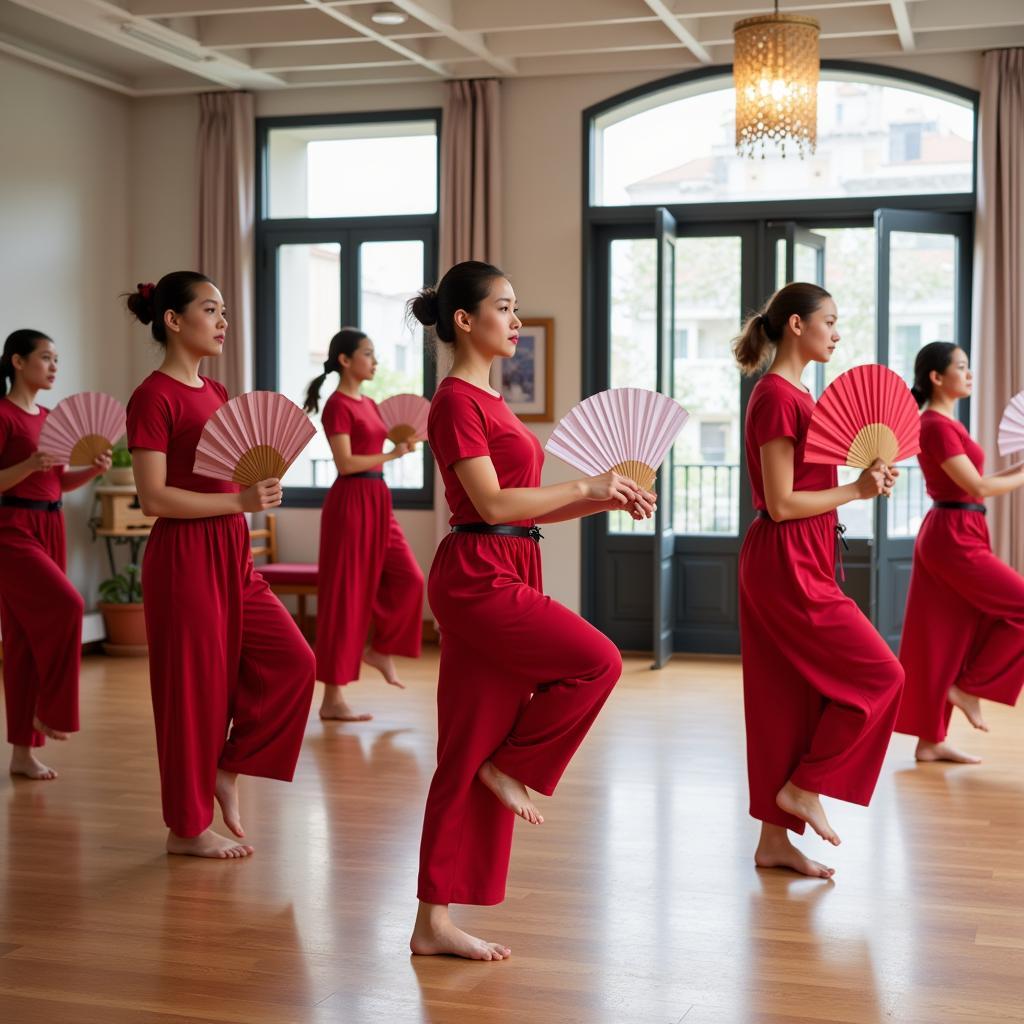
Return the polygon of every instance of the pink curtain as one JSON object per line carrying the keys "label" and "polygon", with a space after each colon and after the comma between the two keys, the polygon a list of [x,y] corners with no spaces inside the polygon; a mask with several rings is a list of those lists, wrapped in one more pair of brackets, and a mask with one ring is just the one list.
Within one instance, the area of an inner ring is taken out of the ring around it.
{"label": "pink curtain", "polygon": [[[1024,386],[1024,213],[1024,50],[1020,49],[992,50],[985,54],[980,109],[979,182],[976,228],[976,258],[973,351],[978,380],[974,412],[977,435],[994,469],[996,464],[998,424],[1007,401]],[[1024,571],[1024,494],[1018,492],[988,503],[994,551],[1019,571]]]}
{"label": "pink curtain", "polygon": [[230,326],[223,356],[209,362],[203,371],[224,383],[231,395],[251,390],[253,359],[254,224],[255,212],[254,98],[248,93],[225,92],[200,94],[198,222],[198,269],[212,278],[221,289],[228,312]]}

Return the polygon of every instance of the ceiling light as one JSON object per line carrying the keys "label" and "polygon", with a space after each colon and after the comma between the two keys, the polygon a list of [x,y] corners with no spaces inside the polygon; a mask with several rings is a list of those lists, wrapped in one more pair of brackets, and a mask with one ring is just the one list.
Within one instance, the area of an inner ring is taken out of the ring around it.
{"label": "ceiling light", "polygon": [[376,24],[386,26],[396,26],[404,24],[408,21],[408,15],[402,11],[394,10],[380,10],[375,12],[371,16],[371,20]]}

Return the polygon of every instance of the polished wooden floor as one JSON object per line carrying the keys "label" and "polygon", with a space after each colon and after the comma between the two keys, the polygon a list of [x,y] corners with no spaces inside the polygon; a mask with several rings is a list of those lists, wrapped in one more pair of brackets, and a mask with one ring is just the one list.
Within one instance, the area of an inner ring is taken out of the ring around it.
{"label": "polished wooden floor", "polygon": [[905,1024],[993,1024],[1024,1019],[1024,719],[1003,708],[990,708],[991,735],[974,734],[957,721],[954,738],[987,758],[982,767],[912,766],[910,740],[896,736],[871,809],[829,804],[844,845],[833,853],[812,837],[802,843],[838,867],[834,885],[752,868],[756,825],[747,817],[739,668],[734,660],[678,659],[659,674],[630,658],[623,680],[536,829],[518,828],[507,902],[496,908],[459,908],[459,921],[513,947],[511,961],[487,964],[408,956],[422,799],[433,767],[435,650],[417,664],[402,664],[411,689],[402,693],[368,680],[352,691],[353,700],[378,715],[367,725],[323,725],[312,715],[294,785],[244,780],[245,821],[258,852],[245,862],[212,862],[164,856],[145,661],[88,657],[83,670],[83,734],[46,752],[62,778],[52,783],[1,781],[5,829],[0,840],[0,1020],[6,1024],[235,1024],[411,1023],[790,1024],[895,1021]]}

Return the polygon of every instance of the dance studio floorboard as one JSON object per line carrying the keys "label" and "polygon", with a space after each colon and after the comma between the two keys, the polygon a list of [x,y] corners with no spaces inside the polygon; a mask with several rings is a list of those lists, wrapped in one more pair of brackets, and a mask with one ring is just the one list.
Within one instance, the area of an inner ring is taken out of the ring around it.
{"label": "dance studio floorboard", "polygon": [[678,1024],[872,1024],[995,1024],[1024,1021],[1024,715],[989,705],[990,735],[977,734],[957,720],[952,738],[987,758],[982,767],[913,766],[911,739],[895,738],[871,809],[828,802],[844,846],[834,852],[811,836],[802,845],[838,868],[834,885],[752,867],[756,825],[747,817],[740,673],[735,659],[676,659],[660,674],[630,657],[623,679],[552,801],[543,801],[544,826],[517,827],[508,898],[499,908],[458,908],[461,924],[513,947],[507,963],[475,963],[409,956],[422,806],[433,763],[436,649],[418,663],[401,663],[410,690],[402,693],[370,678],[352,690],[351,700],[378,716],[370,724],[321,724],[312,712],[294,785],[243,780],[243,811],[256,854],[243,862],[214,862],[164,856],[146,662],[89,657],[83,670],[83,733],[66,745],[49,744],[45,756],[62,774],[55,782],[0,781],[0,1020],[6,1024],[448,1024]]}

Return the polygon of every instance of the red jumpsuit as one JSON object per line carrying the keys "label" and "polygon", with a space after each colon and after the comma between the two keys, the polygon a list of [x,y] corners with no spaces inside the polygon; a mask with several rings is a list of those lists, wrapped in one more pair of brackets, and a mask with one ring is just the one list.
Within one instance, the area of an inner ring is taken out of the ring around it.
{"label": "red jumpsuit", "polygon": [[[314,656],[291,617],[252,564],[248,527],[242,514],[195,519],[159,518],[153,529],[143,561],[144,601],[164,819],[169,828],[180,837],[195,837],[211,825],[216,769],[291,781],[308,717],[314,681]],[[193,474],[195,450],[206,421],[227,399],[223,385],[203,377],[202,388],[193,388],[157,370],[137,387],[128,406],[128,446],[167,453],[167,486],[205,493],[236,492],[238,485]]]}
{"label": "red jumpsuit", "polygon": [[[84,601],[65,574],[66,559],[64,518],[61,511],[0,506],[0,629],[3,646],[3,670],[8,742],[20,746],[42,746],[46,738],[33,728],[33,716],[59,731],[72,732],[79,730],[78,695]],[[21,462],[35,452],[47,410],[40,408],[38,415],[29,414],[5,397],[0,400],[0,470]],[[47,472],[35,472],[4,493],[4,497],[55,503],[61,501],[63,466]]]}
{"label": "red jumpsuit", "polygon": [[[489,757],[499,769],[541,793],[550,795],[621,673],[621,656],[609,639],[572,612],[542,594],[540,545],[529,537],[450,533],[440,544],[429,576],[428,596],[442,633],[438,698],[438,763],[427,798],[421,848],[418,896],[424,903],[492,905],[504,899],[514,817],[477,778],[478,769]],[[445,483],[452,525],[482,522],[452,468],[462,459],[490,456],[502,488],[535,487],[540,483],[543,452],[537,440],[510,411],[502,398],[451,376],[442,381],[430,406],[429,439]]]}
{"label": "red jumpsuit", "polygon": [[[904,675],[896,658],[852,600],[843,595],[835,579],[836,512],[778,523],[759,516],[749,528],[741,550],[739,568],[741,639],[751,816],[802,834],[805,822],[779,810],[774,798],[788,780],[802,789],[865,805],[870,800],[894,725]],[[786,436],[794,442],[794,491],[824,490],[836,486],[835,468],[803,462],[804,444],[814,402],[810,394],[776,374],[766,374],[755,387],[746,413],[745,444],[755,509],[766,510],[760,450],[770,440]]]}
{"label": "red jumpsuit", "polygon": [[[926,515],[917,537],[899,655],[906,673],[906,684],[896,726],[897,730],[935,743],[945,739],[952,710],[946,695],[954,683],[967,694],[1013,706],[1024,684],[1024,579],[993,554],[984,512],[933,507]],[[949,458],[965,453],[982,475],[985,455],[962,424],[933,410],[921,415],[921,452],[918,456],[928,493],[936,501],[978,503],[976,498],[961,490],[941,466]]]}
{"label": "red jumpsuit", "polygon": [[[372,624],[372,645],[377,652],[417,658],[421,651],[424,577],[393,514],[390,490],[381,478],[339,476],[329,492],[322,510],[319,557],[316,653],[317,678],[330,685],[344,685],[359,679],[363,650]],[[387,431],[373,400],[367,397],[357,400],[336,391],[327,401],[320,416],[327,437],[347,433],[354,455],[378,454],[382,451]]]}

